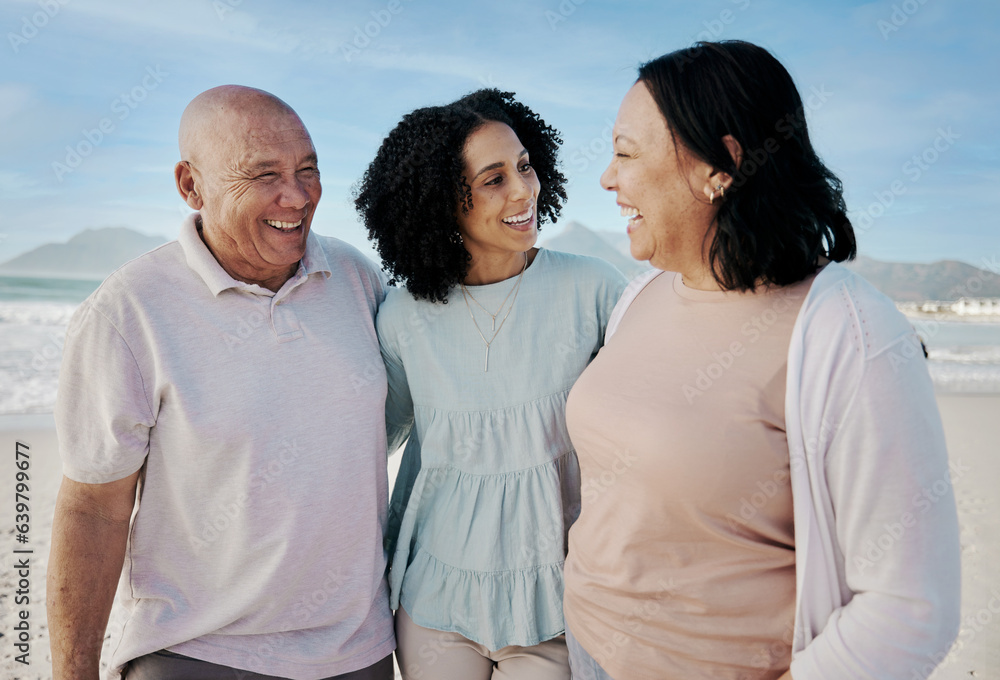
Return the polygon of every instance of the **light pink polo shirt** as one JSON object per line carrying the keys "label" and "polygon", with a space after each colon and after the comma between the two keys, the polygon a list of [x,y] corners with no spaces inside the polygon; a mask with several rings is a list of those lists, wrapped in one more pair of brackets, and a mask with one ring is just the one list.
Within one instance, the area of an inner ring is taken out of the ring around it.
{"label": "light pink polo shirt", "polygon": [[373,321],[385,292],[379,270],[352,247],[333,238],[310,236],[298,271],[277,293],[230,278],[200,239],[194,215],[185,221],[179,238],[122,266],[79,308],[69,327],[61,371],[56,417],[65,476],[85,484],[111,482],[143,469],[141,498],[131,532],[111,625],[113,678],[127,660],[162,649],[262,674],[313,679],[345,673],[374,664],[395,648],[384,575],[386,560],[381,542],[388,508],[384,411],[386,381]]}

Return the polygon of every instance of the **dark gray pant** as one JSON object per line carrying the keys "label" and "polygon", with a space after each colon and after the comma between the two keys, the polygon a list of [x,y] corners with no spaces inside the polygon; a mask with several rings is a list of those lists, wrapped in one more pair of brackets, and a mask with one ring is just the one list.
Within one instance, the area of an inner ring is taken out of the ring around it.
{"label": "dark gray pant", "polygon": [[[269,676],[223,666],[173,653],[165,650],[140,657],[129,662],[123,676],[123,680],[288,680],[275,676]],[[330,677],[324,680],[393,680],[394,674],[392,653],[380,661],[369,667],[348,673]]]}

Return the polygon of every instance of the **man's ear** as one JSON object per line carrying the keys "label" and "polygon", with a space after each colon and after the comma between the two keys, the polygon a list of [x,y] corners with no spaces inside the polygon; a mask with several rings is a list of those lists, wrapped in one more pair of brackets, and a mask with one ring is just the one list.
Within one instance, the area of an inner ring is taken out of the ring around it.
{"label": "man's ear", "polygon": [[175,167],[175,180],[176,186],[182,198],[188,206],[195,210],[200,210],[203,205],[202,197],[197,193],[193,166],[187,161],[179,161]]}

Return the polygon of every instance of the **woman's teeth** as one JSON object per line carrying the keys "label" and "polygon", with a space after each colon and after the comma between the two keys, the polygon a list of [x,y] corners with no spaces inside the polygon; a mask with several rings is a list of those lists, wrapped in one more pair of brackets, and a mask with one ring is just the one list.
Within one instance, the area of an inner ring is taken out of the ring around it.
{"label": "woman's teeth", "polygon": [[282,231],[289,231],[298,227],[302,224],[302,220],[295,222],[285,222],[274,220],[264,220],[266,224]]}
{"label": "woman's teeth", "polygon": [[529,209],[523,213],[502,219],[503,222],[514,226],[520,226],[530,221],[533,215],[533,210]]}
{"label": "woman's teeth", "polygon": [[636,208],[628,206],[620,206],[622,217],[628,217],[626,228],[627,233],[632,234],[633,229],[637,227],[637,221],[642,218],[641,212]]}
{"label": "woman's teeth", "polygon": [[630,218],[630,220],[637,218],[642,217],[641,213],[637,208],[631,207],[621,206],[621,216]]}

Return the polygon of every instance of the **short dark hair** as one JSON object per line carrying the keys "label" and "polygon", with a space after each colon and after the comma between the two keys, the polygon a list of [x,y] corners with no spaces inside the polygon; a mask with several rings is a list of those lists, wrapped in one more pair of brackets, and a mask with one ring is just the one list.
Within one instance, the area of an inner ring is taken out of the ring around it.
{"label": "short dark hair", "polygon": [[[802,101],[789,73],[768,50],[747,42],[735,41],[701,42],[640,65],[638,81],[647,85],[675,140],[705,162],[731,175],[734,179],[721,204],[708,253],[715,281],[725,290],[753,291],[759,281],[783,286],[800,281],[815,272],[820,255],[834,261],[850,260],[856,255],[856,236],[846,213],[842,183],[821,161],[810,143]],[[742,163],[738,169],[722,139],[731,134],[742,146]]]}
{"label": "short dark hair", "polygon": [[402,280],[413,297],[446,303],[450,289],[465,279],[471,258],[460,240],[457,210],[468,211],[472,206],[471,188],[464,177],[465,168],[464,147],[469,135],[490,120],[508,124],[526,149],[541,186],[536,208],[539,227],[549,218],[555,223],[566,197],[565,178],[558,169],[559,133],[526,106],[515,100],[513,93],[484,88],[445,106],[421,108],[406,115],[385,139],[355,190],[355,206],[394,283]]}

